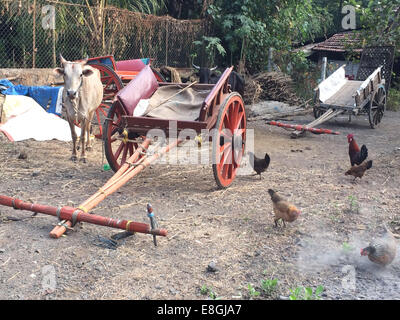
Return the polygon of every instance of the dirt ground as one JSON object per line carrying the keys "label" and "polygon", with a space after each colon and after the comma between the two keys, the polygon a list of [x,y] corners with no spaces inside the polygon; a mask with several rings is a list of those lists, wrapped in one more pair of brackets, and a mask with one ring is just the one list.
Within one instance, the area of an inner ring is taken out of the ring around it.
{"label": "dirt ground", "polygon": [[[290,290],[302,286],[315,288],[319,285],[325,287],[322,299],[400,299],[400,253],[392,264],[385,268],[377,267],[359,253],[360,248],[366,246],[385,221],[394,232],[400,233],[400,138],[399,133],[400,113],[387,112],[380,127],[372,130],[363,116],[358,117],[349,124],[346,118],[338,118],[322,126],[342,132],[339,136],[309,134],[298,140],[290,139],[290,132],[281,128],[269,126],[260,121],[247,123],[255,132],[256,155],[270,154],[272,164],[260,179],[244,168],[232,186],[224,190],[217,189],[213,176],[211,165],[180,165],[154,164],[100,204],[93,212],[100,215],[148,223],[145,204],[152,203],[160,227],[168,229],[168,237],[158,237],[158,246],[154,247],[151,235],[137,234],[120,241],[118,248],[104,247],[101,239],[107,239],[119,230],[85,223],[58,240],[49,237],[49,232],[57,222],[56,217],[40,214],[32,218],[30,212],[0,206],[0,299],[207,299],[211,296],[200,289],[207,287],[220,299],[284,299],[290,295]],[[70,162],[70,143],[55,141],[42,142],[30,141],[11,143],[2,137],[0,143],[0,194],[16,197],[23,200],[56,206],[77,205],[91,195],[112,176],[112,171],[102,171],[102,141],[97,140],[86,164]],[[373,166],[358,183],[352,183],[353,178],[343,175],[349,166],[347,134],[353,132],[358,143],[367,145]],[[298,220],[284,228],[274,228],[271,199],[266,191],[270,188],[278,191],[301,209],[302,214]],[[276,290],[262,291],[261,280],[278,279]],[[311,115],[293,118],[291,123],[305,123],[313,120]],[[216,265],[215,273],[206,269],[212,261]],[[260,295],[250,294],[249,283]],[[18,159],[22,151],[27,159]]]}

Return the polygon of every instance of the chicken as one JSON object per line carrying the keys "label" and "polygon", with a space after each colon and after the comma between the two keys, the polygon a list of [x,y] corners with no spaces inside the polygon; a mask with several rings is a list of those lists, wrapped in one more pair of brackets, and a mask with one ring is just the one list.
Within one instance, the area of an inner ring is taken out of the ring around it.
{"label": "chicken", "polygon": [[264,157],[265,158],[257,158],[252,152],[248,152],[249,156],[250,164],[255,172],[260,176],[260,181],[261,179],[261,173],[265,171],[268,167],[270,163],[270,156],[266,153]]}
{"label": "chicken", "polygon": [[274,223],[275,221],[275,225],[277,228],[277,223],[280,218],[283,222],[284,226],[286,226],[285,221],[288,222],[292,222],[296,220],[301,213],[299,209],[298,209],[292,204],[288,202],[283,198],[277,194],[274,190],[270,189],[268,189],[268,193],[270,194],[273,205],[273,210],[275,214]]}
{"label": "chicken", "polygon": [[361,256],[368,256],[369,260],[373,262],[382,266],[385,266],[391,263],[394,259],[396,255],[397,249],[397,244],[395,238],[388,228],[384,225],[385,233],[379,238],[372,240],[368,247],[364,248],[360,251]]}
{"label": "chicken", "polygon": [[361,164],[357,166],[357,165],[352,166],[345,174],[346,175],[351,175],[355,177],[354,179],[355,181],[357,177],[361,179],[366,171],[372,167],[372,160],[370,160],[365,162],[364,162]]}
{"label": "chicken", "polygon": [[349,154],[351,165],[352,166],[356,165],[354,164],[360,165],[368,156],[368,150],[366,146],[367,145],[362,145],[361,150],[360,149],[355,140],[353,134],[349,134],[347,137],[349,145]]}

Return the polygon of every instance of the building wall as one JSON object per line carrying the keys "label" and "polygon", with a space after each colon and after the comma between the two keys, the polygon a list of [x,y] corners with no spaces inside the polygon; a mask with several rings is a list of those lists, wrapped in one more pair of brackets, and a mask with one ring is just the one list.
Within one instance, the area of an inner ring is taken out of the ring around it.
{"label": "building wall", "polygon": [[359,67],[359,63],[354,63],[350,61],[338,60],[334,60],[328,59],[327,76],[331,74],[343,65],[347,65],[345,67],[345,72],[346,76],[349,76],[349,78],[355,78]]}

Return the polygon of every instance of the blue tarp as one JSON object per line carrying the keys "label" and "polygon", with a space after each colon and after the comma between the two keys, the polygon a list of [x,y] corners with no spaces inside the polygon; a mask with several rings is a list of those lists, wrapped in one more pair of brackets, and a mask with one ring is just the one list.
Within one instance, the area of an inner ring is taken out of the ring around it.
{"label": "blue tarp", "polygon": [[[59,90],[63,87],[37,86],[33,86],[15,85],[7,79],[0,79],[0,86],[4,87],[0,89],[1,93],[5,95],[21,95],[28,96],[32,98],[48,112],[56,114],[61,116],[61,110],[60,106],[61,100],[59,103],[58,99],[62,99],[61,94],[59,98]],[[57,109],[57,104],[59,106]]]}

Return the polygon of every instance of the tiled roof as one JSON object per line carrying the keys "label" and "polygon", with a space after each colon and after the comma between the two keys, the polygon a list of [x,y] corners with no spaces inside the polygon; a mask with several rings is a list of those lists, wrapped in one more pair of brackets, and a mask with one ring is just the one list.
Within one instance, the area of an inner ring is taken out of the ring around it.
{"label": "tiled roof", "polygon": [[362,44],[360,41],[360,33],[356,31],[349,31],[335,34],[331,37],[323,42],[317,44],[311,49],[314,51],[321,51],[338,52],[343,53],[347,51],[351,48],[356,52],[362,52]]}

